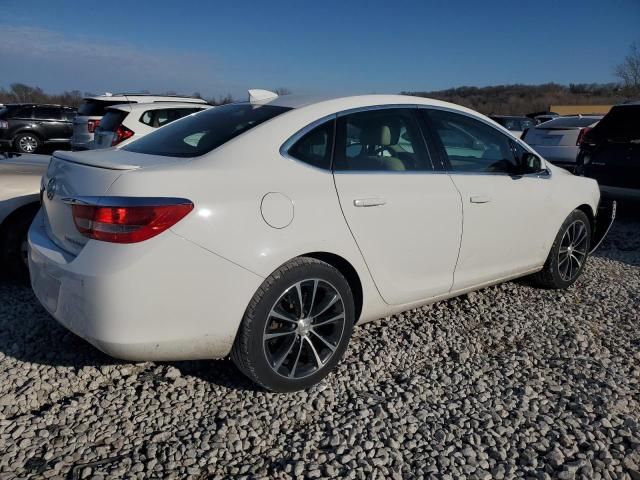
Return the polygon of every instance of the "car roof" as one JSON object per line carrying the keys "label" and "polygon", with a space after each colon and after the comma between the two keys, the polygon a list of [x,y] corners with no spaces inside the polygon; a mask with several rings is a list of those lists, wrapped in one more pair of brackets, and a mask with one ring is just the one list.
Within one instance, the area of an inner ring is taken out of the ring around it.
{"label": "car roof", "polygon": [[117,93],[115,94],[108,94],[84,97],[83,100],[106,101],[112,102],[117,101],[122,101],[127,102],[133,100],[145,100],[150,103],[153,102],[165,100],[170,101],[183,100],[189,103],[207,103],[206,100],[196,97],[190,96],[168,95],[124,93]]}
{"label": "car roof", "polygon": [[116,110],[132,112],[139,111],[143,111],[165,109],[199,108],[208,108],[213,107],[208,104],[204,104],[184,102],[177,102],[168,101],[164,102],[142,103],[126,104],[128,103],[109,106],[106,110]]}
{"label": "car roof", "polygon": [[28,103],[10,103],[2,105],[2,107],[10,107],[31,106],[52,107],[69,109],[76,110],[76,107],[69,106],[58,104],[35,103],[31,102],[26,102]]}

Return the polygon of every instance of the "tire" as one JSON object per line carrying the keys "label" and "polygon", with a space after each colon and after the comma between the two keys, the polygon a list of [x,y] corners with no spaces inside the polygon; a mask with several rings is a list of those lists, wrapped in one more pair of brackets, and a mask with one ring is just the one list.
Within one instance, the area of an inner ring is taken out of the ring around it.
{"label": "tire", "polygon": [[17,134],[14,138],[13,143],[15,151],[24,154],[32,154],[37,152],[41,145],[40,138],[35,134],[30,132],[26,132]]}
{"label": "tire", "polygon": [[269,391],[288,392],[305,389],[317,383],[333,369],[343,356],[352,332],[355,316],[353,295],[347,281],[341,273],[331,265],[313,258],[299,257],[283,265],[264,281],[252,299],[245,313],[233,346],[231,358],[240,370],[253,381]]}
{"label": "tire", "polygon": [[3,258],[3,262],[7,267],[12,277],[21,282],[28,283],[29,279],[29,275],[28,262],[26,256],[27,235],[30,226],[38,210],[38,207],[29,207],[8,220],[3,229],[2,250]]}
{"label": "tire", "polygon": [[586,214],[579,210],[574,210],[567,218],[561,227],[554,241],[547,259],[542,270],[533,275],[533,281],[543,288],[556,289],[565,289],[571,286],[578,278],[582,272],[588,259],[592,235],[590,222]]}

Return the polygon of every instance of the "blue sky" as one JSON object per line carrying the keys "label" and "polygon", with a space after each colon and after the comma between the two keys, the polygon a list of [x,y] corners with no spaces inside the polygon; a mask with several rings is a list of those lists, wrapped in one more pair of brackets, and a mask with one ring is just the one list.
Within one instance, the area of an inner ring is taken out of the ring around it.
{"label": "blue sky", "polygon": [[640,43],[640,0],[593,1],[589,0],[368,1],[348,0],[229,2],[170,0],[124,2],[52,1],[0,0],[0,87],[17,81],[38,86],[50,92],[75,89],[94,92],[130,90],[200,92],[204,95],[245,95],[246,89],[286,87],[297,93],[328,94],[353,93],[391,93],[403,90],[431,90],[470,85],[602,82],[614,81],[613,67],[622,61],[633,41]]}

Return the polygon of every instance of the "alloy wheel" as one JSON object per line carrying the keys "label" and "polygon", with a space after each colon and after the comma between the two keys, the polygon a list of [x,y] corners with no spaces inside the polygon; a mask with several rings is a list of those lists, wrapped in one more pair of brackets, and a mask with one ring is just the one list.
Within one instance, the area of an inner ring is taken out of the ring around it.
{"label": "alloy wheel", "polygon": [[345,309],[343,300],[335,286],[324,280],[313,278],[300,281],[291,286],[282,294],[271,308],[263,334],[264,354],[271,369],[277,374],[290,379],[301,379],[313,374],[326,365],[340,344],[344,333],[345,321]]}
{"label": "alloy wheel", "polygon": [[558,254],[558,268],[561,278],[565,281],[571,281],[580,271],[584,263],[587,256],[588,242],[588,229],[582,220],[576,220],[568,226],[562,238]]}
{"label": "alloy wheel", "polygon": [[37,148],[38,144],[38,140],[33,136],[29,135],[25,135],[20,138],[18,142],[19,147],[21,151],[28,153],[34,153]]}

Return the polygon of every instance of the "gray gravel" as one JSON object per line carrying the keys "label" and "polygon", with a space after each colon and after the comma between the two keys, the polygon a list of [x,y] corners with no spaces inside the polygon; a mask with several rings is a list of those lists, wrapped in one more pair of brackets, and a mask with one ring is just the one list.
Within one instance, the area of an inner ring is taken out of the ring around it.
{"label": "gray gravel", "polygon": [[508,283],[357,328],[346,357],[333,375],[311,391],[285,395],[256,390],[228,361],[129,364],[108,358],[59,326],[39,307],[28,289],[0,282],[0,478],[259,478],[429,478],[640,479],[640,216],[622,218],[575,288],[565,292],[539,290],[522,281]]}

